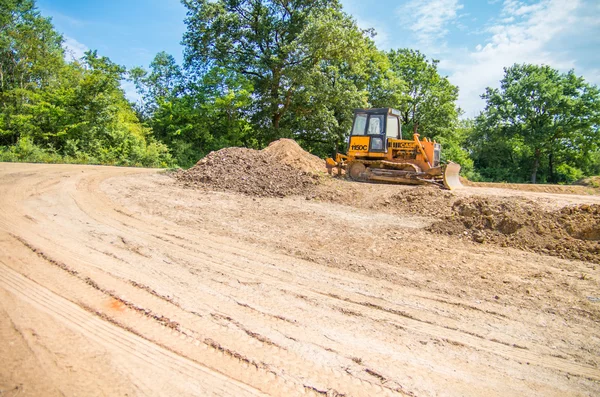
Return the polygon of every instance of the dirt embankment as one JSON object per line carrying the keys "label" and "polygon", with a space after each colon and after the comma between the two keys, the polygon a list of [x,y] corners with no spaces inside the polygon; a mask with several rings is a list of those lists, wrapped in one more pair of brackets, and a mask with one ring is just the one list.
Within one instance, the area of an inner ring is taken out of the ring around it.
{"label": "dirt embankment", "polygon": [[260,197],[281,197],[300,195],[321,201],[329,201],[356,207],[365,207],[438,218],[439,220],[428,228],[429,232],[457,236],[462,239],[470,239],[477,243],[517,248],[559,257],[600,263],[600,205],[582,205],[565,207],[556,211],[549,211],[534,201],[519,197],[458,196],[452,193],[429,186],[425,186],[396,190],[391,194],[381,186],[374,185],[366,194],[352,184],[346,184],[342,181],[329,179],[327,183],[323,183],[324,161],[303,150],[294,140],[280,139],[262,151],[240,148],[227,148],[210,154],[201,160],[191,169],[177,173],[176,178],[186,186],[237,192]]}
{"label": "dirt embankment", "polygon": [[319,174],[325,170],[324,161],[302,149],[295,141],[288,139],[280,139],[261,151],[243,148],[227,148],[211,153],[201,160],[191,169],[177,173],[175,177],[186,186],[200,188],[204,187],[224,191],[233,191],[259,197],[283,197],[294,195],[307,194],[314,190],[319,180]]}
{"label": "dirt embankment", "polygon": [[479,243],[489,243],[526,250],[569,259],[575,259],[600,263],[600,205],[582,205],[563,208],[557,211],[544,211],[535,202],[521,199],[471,197],[456,200],[453,204],[451,213],[432,225],[429,230],[435,233],[463,236],[470,238]]}
{"label": "dirt embankment", "polygon": [[543,184],[529,184],[507,183],[483,182],[473,182],[463,178],[460,179],[463,185],[471,187],[494,188],[500,188],[521,191],[525,191],[541,193],[567,194],[582,195],[596,195],[600,194],[599,185],[598,183],[599,177],[592,177],[579,181],[573,185]]}
{"label": "dirt embankment", "polygon": [[539,204],[531,200],[520,197],[485,197],[479,196],[459,197],[449,192],[429,187],[418,187],[394,194],[383,204],[399,211],[440,218],[440,220],[431,225],[428,230],[434,233],[450,235],[471,239],[476,243],[497,245],[516,248],[569,259],[575,259],[600,263],[600,205],[594,204],[590,205],[586,204],[566,207],[553,211],[546,210]]}
{"label": "dirt embankment", "polygon": [[582,186],[589,188],[600,189],[600,176],[592,176],[580,180],[574,183],[575,185]]}
{"label": "dirt embankment", "polygon": [[433,233],[455,236],[461,239],[468,239],[480,244],[491,244],[525,250],[558,257],[600,263],[600,204],[569,205],[554,211],[530,199],[519,197],[471,195],[469,191],[463,191],[459,194],[428,186],[409,187],[392,192],[384,185],[372,185],[367,194],[344,194],[343,190],[354,190],[355,184],[344,184],[347,186],[320,186],[315,199],[323,201],[329,201],[356,207],[370,208],[378,211],[383,210],[401,214],[409,213],[419,216],[431,217],[439,219],[426,229]]}

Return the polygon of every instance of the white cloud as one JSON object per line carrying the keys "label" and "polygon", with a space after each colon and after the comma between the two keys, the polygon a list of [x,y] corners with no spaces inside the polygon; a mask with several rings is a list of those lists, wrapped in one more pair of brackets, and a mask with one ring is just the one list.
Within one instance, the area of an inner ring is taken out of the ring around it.
{"label": "white cloud", "polygon": [[125,97],[130,101],[134,103],[137,103],[141,101],[141,97],[139,93],[137,91],[134,83],[130,81],[125,80],[121,80],[121,87],[125,93]]}
{"label": "white cloud", "polygon": [[458,17],[458,11],[464,7],[458,0],[412,0],[396,10],[403,24],[411,30],[420,44],[428,46],[441,39],[448,33],[448,25],[456,21]]}
{"label": "white cloud", "polygon": [[458,51],[439,65],[450,73],[449,80],[460,87],[459,105],[466,111],[466,117],[475,116],[484,106],[484,102],[479,97],[488,86],[495,87],[499,86],[499,81],[503,76],[503,68],[518,63],[546,64],[561,70],[567,70],[575,67],[577,57],[570,51],[569,43],[558,44],[566,37],[588,35],[593,25],[598,26],[597,18],[589,18],[581,9],[584,0],[539,0],[534,4],[513,0],[504,0],[502,13],[497,21],[486,29],[487,40],[469,51]]}
{"label": "white cloud", "polygon": [[75,61],[81,59],[84,55],[89,49],[87,46],[68,36],[64,36],[63,48],[65,49],[65,59],[68,61]]}

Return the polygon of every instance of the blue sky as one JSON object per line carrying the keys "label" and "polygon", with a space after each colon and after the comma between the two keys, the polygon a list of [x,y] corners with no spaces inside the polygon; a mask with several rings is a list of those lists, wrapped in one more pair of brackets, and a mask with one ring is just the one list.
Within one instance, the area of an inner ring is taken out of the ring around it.
{"label": "blue sky", "polygon": [[[564,71],[574,68],[577,74],[582,75],[590,82],[600,85],[600,0],[380,0],[376,1],[342,0],[345,10],[352,15],[363,28],[372,27],[379,33],[375,39],[379,48],[384,49],[411,47],[420,50],[430,57],[440,60],[440,71],[460,88],[460,105],[468,117],[475,116],[485,104],[479,97],[487,86],[497,86],[503,74],[503,67],[518,63],[546,64]],[[65,45],[74,57],[79,57],[86,49],[97,49],[99,53],[127,67],[148,65],[156,53],[164,50],[175,56],[178,61],[182,60],[181,38],[185,30],[185,8],[176,0],[38,0],[37,4],[44,15],[52,17],[54,25],[65,37]],[[126,83],[124,87],[130,98],[135,98],[132,85]]]}

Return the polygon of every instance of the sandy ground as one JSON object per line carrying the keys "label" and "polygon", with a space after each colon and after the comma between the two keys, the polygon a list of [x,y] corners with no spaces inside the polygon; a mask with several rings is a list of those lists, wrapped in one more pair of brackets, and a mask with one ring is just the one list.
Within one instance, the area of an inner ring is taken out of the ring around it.
{"label": "sandy ground", "polygon": [[[164,173],[151,170],[84,166],[1,164],[0,176],[0,395],[296,395],[339,396],[406,395],[410,396],[505,395],[591,396],[600,395],[600,276],[596,265],[432,234],[423,229],[435,221],[434,217],[309,200],[303,197],[258,199],[238,194],[184,189]],[[521,195],[555,209],[570,204],[600,203],[600,196],[542,193],[468,187],[455,195]],[[398,192],[410,187],[347,184],[349,190],[365,197]]]}

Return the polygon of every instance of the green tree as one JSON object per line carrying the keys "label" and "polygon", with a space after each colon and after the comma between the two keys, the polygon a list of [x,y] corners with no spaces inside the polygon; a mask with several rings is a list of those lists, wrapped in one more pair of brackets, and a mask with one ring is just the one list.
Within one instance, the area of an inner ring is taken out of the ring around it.
{"label": "green tree", "polygon": [[463,168],[463,175],[470,177],[477,177],[473,172],[473,163],[465,149],[466,141],[472,128],[472,123],[468,121],[459,122],[461,111],[457,104],[459,88],[451,84],[447,78],[440,75],[437,68],[439,61],[435,60],[428,60],[426,56],[418,50],[406,49],[390,50],[387,55],[391,64],[391,69],[395,76],[405,84],[399,88],[389,105],[395,107],[400,111],[404,131],[418,132],[441,143],[443,148],[442,153],[442,160],[451,160],[460,164]]}
{"label": "green tree", "polygon": [[49,83],[54,73],[63,64],[62,36],[55,31],[49,18],[42,17],[36,8],[33,0],[1,0],[0,5],[0,93],[17,88],[23,89],[44,87]]}
{"label": "green tree", "polygon": [[184,40],[187,67],[201,74],[215,66],[245,77],[253,88],[253,100],[249,114],[261,146],[280,137],[294,137],[310,146],[326,145],[333,148],[351,119],[351,106],[367,106],[369,97],[369,63],[377,60],[375,47],[369,37],[369,33],[358,29],[355,22],[343,12],[338,0],[301,0],[297,1],[253,0],[183,0],[188,9],[187,28]]}
{"label": "green tree", "polygon": [[140,67],[132,69],[129,74],[142,98],[141,106],[138,111],[144,121],[152,130],[155,137],[170,147],[178,164],[186,167],[192,165],[210,151],[229,146],[255,146],[255,141],[250,137],[252,129],[245,115],[251,103],[252,87],[245,77],[224,69],[215,67],[202,74],[185,74],[177,64],[172,56],[163,52],[158,54],[152,62],[149,72]]}
{"label": "green tree", "polygon": [[312,42],[323,40],[333,43],[340,48],[351,49],[346,52],[342,51],[319,62],[313,67],[297,74],[298,88],[292,95],[289,111],[282,120],[285,127],[284,136],[295,138],[304,148],[318,155],[323,156],[331,155],[333,151],[343,150],[353,121],[353,109],[360,108],[386,106],[398,100],[404,83],[391,72],[387,56],[377,49],[368,32],[358,30],[352,19],[345,19],[340,27],[340,20],[330,20],[328,25],[315,27],[316,32],[336,33],[330,37],[323,37],[315,32],[316,37]]}
{"label": "green tree", "polygon": [[567,181],[581,174],[592,172],[594,167],[589,159],[594,157],[600,148],[600,93],[597,87],[587,83],[572,71],[561,73],[551,67],[525,64],[521,65],[516,64],[506,70],[499,89],[488,88],[482,96],[487,102],[486,108],[477,119],[474,141],[476,164],[484,170],[482,174],[497,178],[497,170],[502,169],[514,179],[526,180],[527,174],[532,184],[541,179],[545,181]]}
{"label": "green tree", "polygon": [[42,89],[49,86],[54,80],[56,73],[63,63],[62,37],[54,30],[50,20],[41,16],[32,0],[3,0],[0,5],[0,145],[15,144],[21,133],[29,132],[28,121],[31,117],[24,114],[34,90]]}
{"label": "green tree", "polygon": [[132,68],[128,71],[129,79],[135,83],[137,91],[141,95],[142,101],[140,112],[144,117],[150,117],[155,110],[159,107],[161,103],[177,97],[185,91],[186,87],[186,82],[180,66],[176,62],[173,56],[165,52],[159,52],[150,64],[150,73],[141,67]]}
{"label": "green tree", "polygon": [[458,87],[451,84],[447,78],[440,75],[437,69],[438,60],[428,60],[426,56],[417,50],[407,49],[392,50],[387,53],[393,71],[405,84],[400,100],[394,104],[400,111],[403,124],[406,129],[416,132],[422,131],[431,137],[438,136],[450,136],[457,125],[458,119],[461,112],[456,103],[458,96]]}

